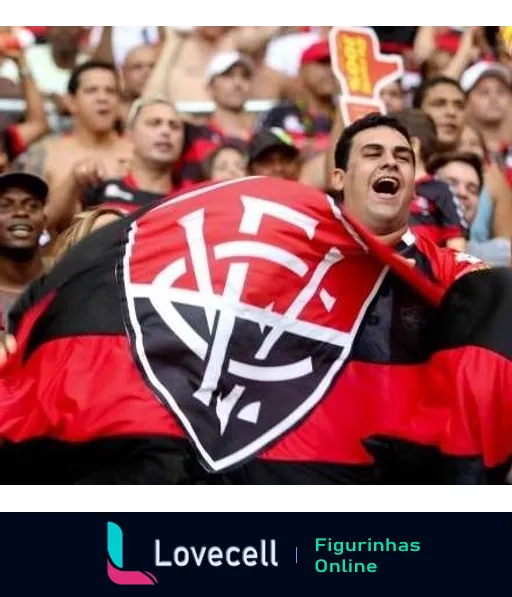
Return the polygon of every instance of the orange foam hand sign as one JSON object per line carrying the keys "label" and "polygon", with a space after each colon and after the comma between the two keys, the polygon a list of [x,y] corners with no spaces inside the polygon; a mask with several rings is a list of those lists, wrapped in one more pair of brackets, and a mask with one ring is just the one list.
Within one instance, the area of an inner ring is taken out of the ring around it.
{"label": "orange foam hand sign", "polygon": [[330,42],[332,65],[341,87],[341,107],[345,126],[349,125],[358,119],[372,112],[384,112],[385,108],[381,100],[380,93],[385,86],[402,77],[404,72],[403,61],[400,56],[392,55],[383,55],[380,50],[380,43],[374,31],[369,28],[357,27],[335,27],[331,30]]}
{"label": "orange foam hand sign", "polygon": [[385,109],[381,101],[366,100],[360,100],[357,98],[341,98],[341,104],[343,120],[345,127],[368,115],[377,112],[384,113]]}
{"label": "orange foam hand sign", "polygon": [[502,44],[506,52],[510,56],[512,56],[512,26],[500,26],[500,36]]}

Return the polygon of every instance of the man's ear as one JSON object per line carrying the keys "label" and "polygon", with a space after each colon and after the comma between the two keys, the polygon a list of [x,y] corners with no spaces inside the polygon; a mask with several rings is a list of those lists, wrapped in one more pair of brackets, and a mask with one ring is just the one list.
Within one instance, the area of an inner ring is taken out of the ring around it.
{"label": "man's ear", "polygon": [[337,168],[333,172],[331,179],[331,185],[332,189],[340,192],[344,190],[345,171]]}
{"label": "man's ear", "polygon": [[62,96],[62,102],[63,106],[68,113],[72,115],[74,115],[76,110],[75,107],[75,101],[74,97],[70,94],[65,94],[67,95]]}

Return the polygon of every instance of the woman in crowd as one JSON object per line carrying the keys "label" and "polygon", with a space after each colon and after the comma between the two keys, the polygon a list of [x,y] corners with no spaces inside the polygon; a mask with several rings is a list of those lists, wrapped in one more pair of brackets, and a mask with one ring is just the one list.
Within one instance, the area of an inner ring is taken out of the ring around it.
{"label": "woman in crowd", "polygon": [[242,145],[232,141],[232,143],[225,143],[214,150],[208,157],[203,164],[204,180],[209,181],[218,182],[242,178],[247,175],[247,164],[248,160],[246,152]]}

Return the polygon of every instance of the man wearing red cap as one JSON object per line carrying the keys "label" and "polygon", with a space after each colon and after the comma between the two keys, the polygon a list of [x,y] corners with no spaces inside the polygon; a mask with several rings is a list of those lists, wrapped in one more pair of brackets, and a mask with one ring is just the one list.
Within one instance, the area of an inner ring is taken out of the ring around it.
{"label": "man wearing red cap", "polygon": [[315,43],[308,47],[302,55],[299,75],[300,91],[300,99],[296,102],[285,102],[270,110],[262,119],[259,127],[269,129],[275,127],[283,129],[292,136],[295,144],[308,158],[327,149],[335,111],[334,99],[336,91],[336,81],[331,66],[330,51],[328,41],[324,40]]}

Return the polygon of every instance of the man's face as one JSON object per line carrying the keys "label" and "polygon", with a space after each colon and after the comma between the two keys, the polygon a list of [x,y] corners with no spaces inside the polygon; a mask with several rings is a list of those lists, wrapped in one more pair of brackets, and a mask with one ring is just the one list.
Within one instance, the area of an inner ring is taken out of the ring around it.
{"label": "man's face", "polygon": [[300,71],[300,78],[303,85],[306,89],[316,96],[322,98],[328,98],[333,96],[336,92],[336,80],[329,60],[305,64]]}
{"label": "man's face", "polygon": [[384,126],[365,130],[356,135],[353,140],[348,164],[346,172],[336,170],[333,177],[333,189],[344,192],[344,207],[347,212],[376,235],[384,236],[397,232],[407,225],[409,214],[409,207],[415,191],[415,168],[413,150],[405,137],[394,129]]}
{"label": "man's face", "polygon": [[293,181],[298,181],[300,174],[301,167],[300,158],[280,148],[274,148],[263,153],[256,161],[251,164],[251,174],[257,176],[266,176],[280,178]]}
{"label": "man's face", "polygon": [[399,82],[394,82],[382,88],[381,95],[381,99],[385,106],[387,114],[399,112],[403,110],[405,106],[404,95],[401,86]]}
{"label": "man's face", "polygon": [[157,57],[157,50],[154,46],[146,45],[134,49],[128,54],[122,68],[124,90],[131,99],[136,99],[141,96],[148,79],[156,63]]}
{"label": "man's face", "polygon": [[214,102],[223,108],[235,111],[243,110],[245,104],[251,95],[253,78],[251,72],[245,65],[237,64],[225,73],[214,78],[210,85],[210,91]]}
{"label": "man's face", "polygon": [[177,162],[182,154],[184,142],[184,126],[178,115],[171,106],[164,104],[156,104],[142,108],[135,121],[131,133],[133,144],[134,154],[144,160],[160,167],[169,167]]}
{"label": "man's face", "polygon": [[500,77],[492,76],[487,76],[479,81],[469,94],[467,107],[469,115],[479,124],[490,126],[498,126],[502,124],[507,117],[512,105],[511,99],[512,95],[511,90]]}
{"label": "man's face", "polygon": [[85,127],[96,134],[113,130],[119,111],[119,93],[118,80],[114,73],[108,70],[99,68],[89,70],[81,74],[77,94],[71,98],[70,105],[71,113],[78,118]]}
{"label": "man's face", "polygon": [[0,193],[0,246],[15,249],[36,249],[45,224],[44,206],[42,201],[35,197],[29,192],[20,188],[10,188]]}
{"label": "man's face", "polygon": [[459,141],[464,124],[465,97],[461,91],[451,84],[442,83],[433,87],[428,90],[423,103],[421,107],[424,112],[431,116],[436,125],[439,143],[445,148],[455,148]]}
{"label": "man's face", "polygon": [[480,183],[478,175],[474,168],[470,165],[464,162],[453,161],[437,171],[437,176],[451,187],[453,193],[457,196],[461,203],[466,220],[471,224],[475,219],[477,214],[480,194]]}

